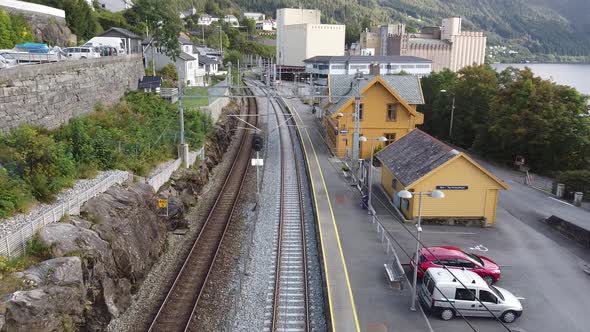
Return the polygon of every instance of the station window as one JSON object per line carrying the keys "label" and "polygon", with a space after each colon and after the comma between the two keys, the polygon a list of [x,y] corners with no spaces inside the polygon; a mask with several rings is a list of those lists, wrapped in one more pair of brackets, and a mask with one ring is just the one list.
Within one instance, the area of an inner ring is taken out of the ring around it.
{"label": "station window", "polygon": [[397,104],[387,104],[387,121],[392,122],[398,121],[397,120]]}
{"label": "station window", "polygon": [[364,105],[363,103],[359,103],[359,121],[362,121],[363,120],[364,112]]}
{"label": "station window", "polygon": [[396,139],[396,134],[394,133],[385,133],[384,135],[387,139],[387,144],[389,144],[395,141]]}

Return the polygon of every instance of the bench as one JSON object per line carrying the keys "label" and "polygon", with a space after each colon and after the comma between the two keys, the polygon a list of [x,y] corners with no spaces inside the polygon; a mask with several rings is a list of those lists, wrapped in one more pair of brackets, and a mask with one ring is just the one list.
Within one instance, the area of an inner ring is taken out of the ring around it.
{"label": "bench", "polygon": [[401,267],[397,264],[394,264],[394,261],[389,263],[385,263],[384,266],[386,274],[387,279],[389,283],[390,288],[399,290],[403,290],[404,286],[405,277],[405,273]]}

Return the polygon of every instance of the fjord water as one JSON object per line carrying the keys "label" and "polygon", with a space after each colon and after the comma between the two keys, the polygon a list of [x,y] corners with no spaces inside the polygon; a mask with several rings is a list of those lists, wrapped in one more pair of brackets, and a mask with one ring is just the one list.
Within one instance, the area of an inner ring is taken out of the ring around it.
{"label": "fjord water", "polygon": [[573,87],[583,94],[590,95],[590,64],[546,64],[538,63],[533,64],[529,63],[527,64],[493,64],[492,67],[499,71],[501,71],[509,67],[522,68],[529,67],[535,75],[539,76],[545,79],[550,79],[559,84],[572,86]]}

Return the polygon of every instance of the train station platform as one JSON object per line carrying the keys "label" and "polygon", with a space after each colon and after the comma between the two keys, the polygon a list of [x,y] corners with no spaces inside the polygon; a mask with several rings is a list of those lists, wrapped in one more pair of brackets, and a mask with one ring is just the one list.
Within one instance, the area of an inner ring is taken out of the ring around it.
{"label": "train station platform", "polygon": [[369,216],[366,210],[361,208],[361,197],[359,191],[345,181],[342,174],[340,161],[332,156],[321,134],[318,119],[310,110],[310,106],[304,104],[297,98],[282,98],[293,113],[304,145],[314,197],[322,248],[323,260],[328,291],[330,319],[333,324],[332,331],[367,331],[374,332],[397,331],[430,331],[431,329],[422,311],[413,312],[409,310],[410,298],[410,288],[408,283],[402,290],[390,289],[385,273],[384,264],[388,258]]}

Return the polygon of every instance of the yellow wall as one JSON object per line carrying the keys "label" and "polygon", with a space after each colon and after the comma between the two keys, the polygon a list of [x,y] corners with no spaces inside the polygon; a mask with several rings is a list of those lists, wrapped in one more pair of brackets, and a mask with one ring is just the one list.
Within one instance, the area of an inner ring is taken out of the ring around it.
{"label": "yellow wall", "polygon": [[[461,155],[425,177],[414,186],[405,189],[417,192],[426,192],[434,190],[438,185],[457,186],[468,186],[468,190],[443,190],[446,198],[440,199],[434,199],[427,196],[423,196],[422,216],[426,218],[442,218],[451,217],[474,218],[485,218],[487,225],[495,224],[498,190],[504,189],[493,179]],[[413,197],[410,203],[409,211],[402,210],[408,219],[415,219],[418,215],[418,197]],[[382,178],[382,184],[391,196],[392,192],[391,185],[392,175],[385,169]]]}
{"label": "yellow wall", "polygon": [[[410,115],[410,111],[405,108],[380,82],[377,82],[364,92],[361,102],[364,106],[363,118],[360,122],[360,136],[365,136],[371,138],[375,138],[392,134],[396,135],[395,139],[397,140],[407,134],[419,124],[423,123],[423,117],[421,113],[418,113],[418,117]],[[343,117],[339,119],[337,123],[339,130],[343,130],[348,129],[348,134],[339,134],[336,140],[335,149],[334,153],[339,157],[344,157],[347,150],[350,156],[352,153],[352,148],[354,124],[354,101],[351,104],[336,112],[332,115],[333,119],[337,113],[344,113]],[[397,103],[397,121],[387,121],[387,105]],[[371,141],[366,142],[361,142],[360,157],[364,159],[370,157],[371,149]],[[381,146],[384,143],[373,141],[373,147]],[[416,105],[409,105],[415,111]]]}

